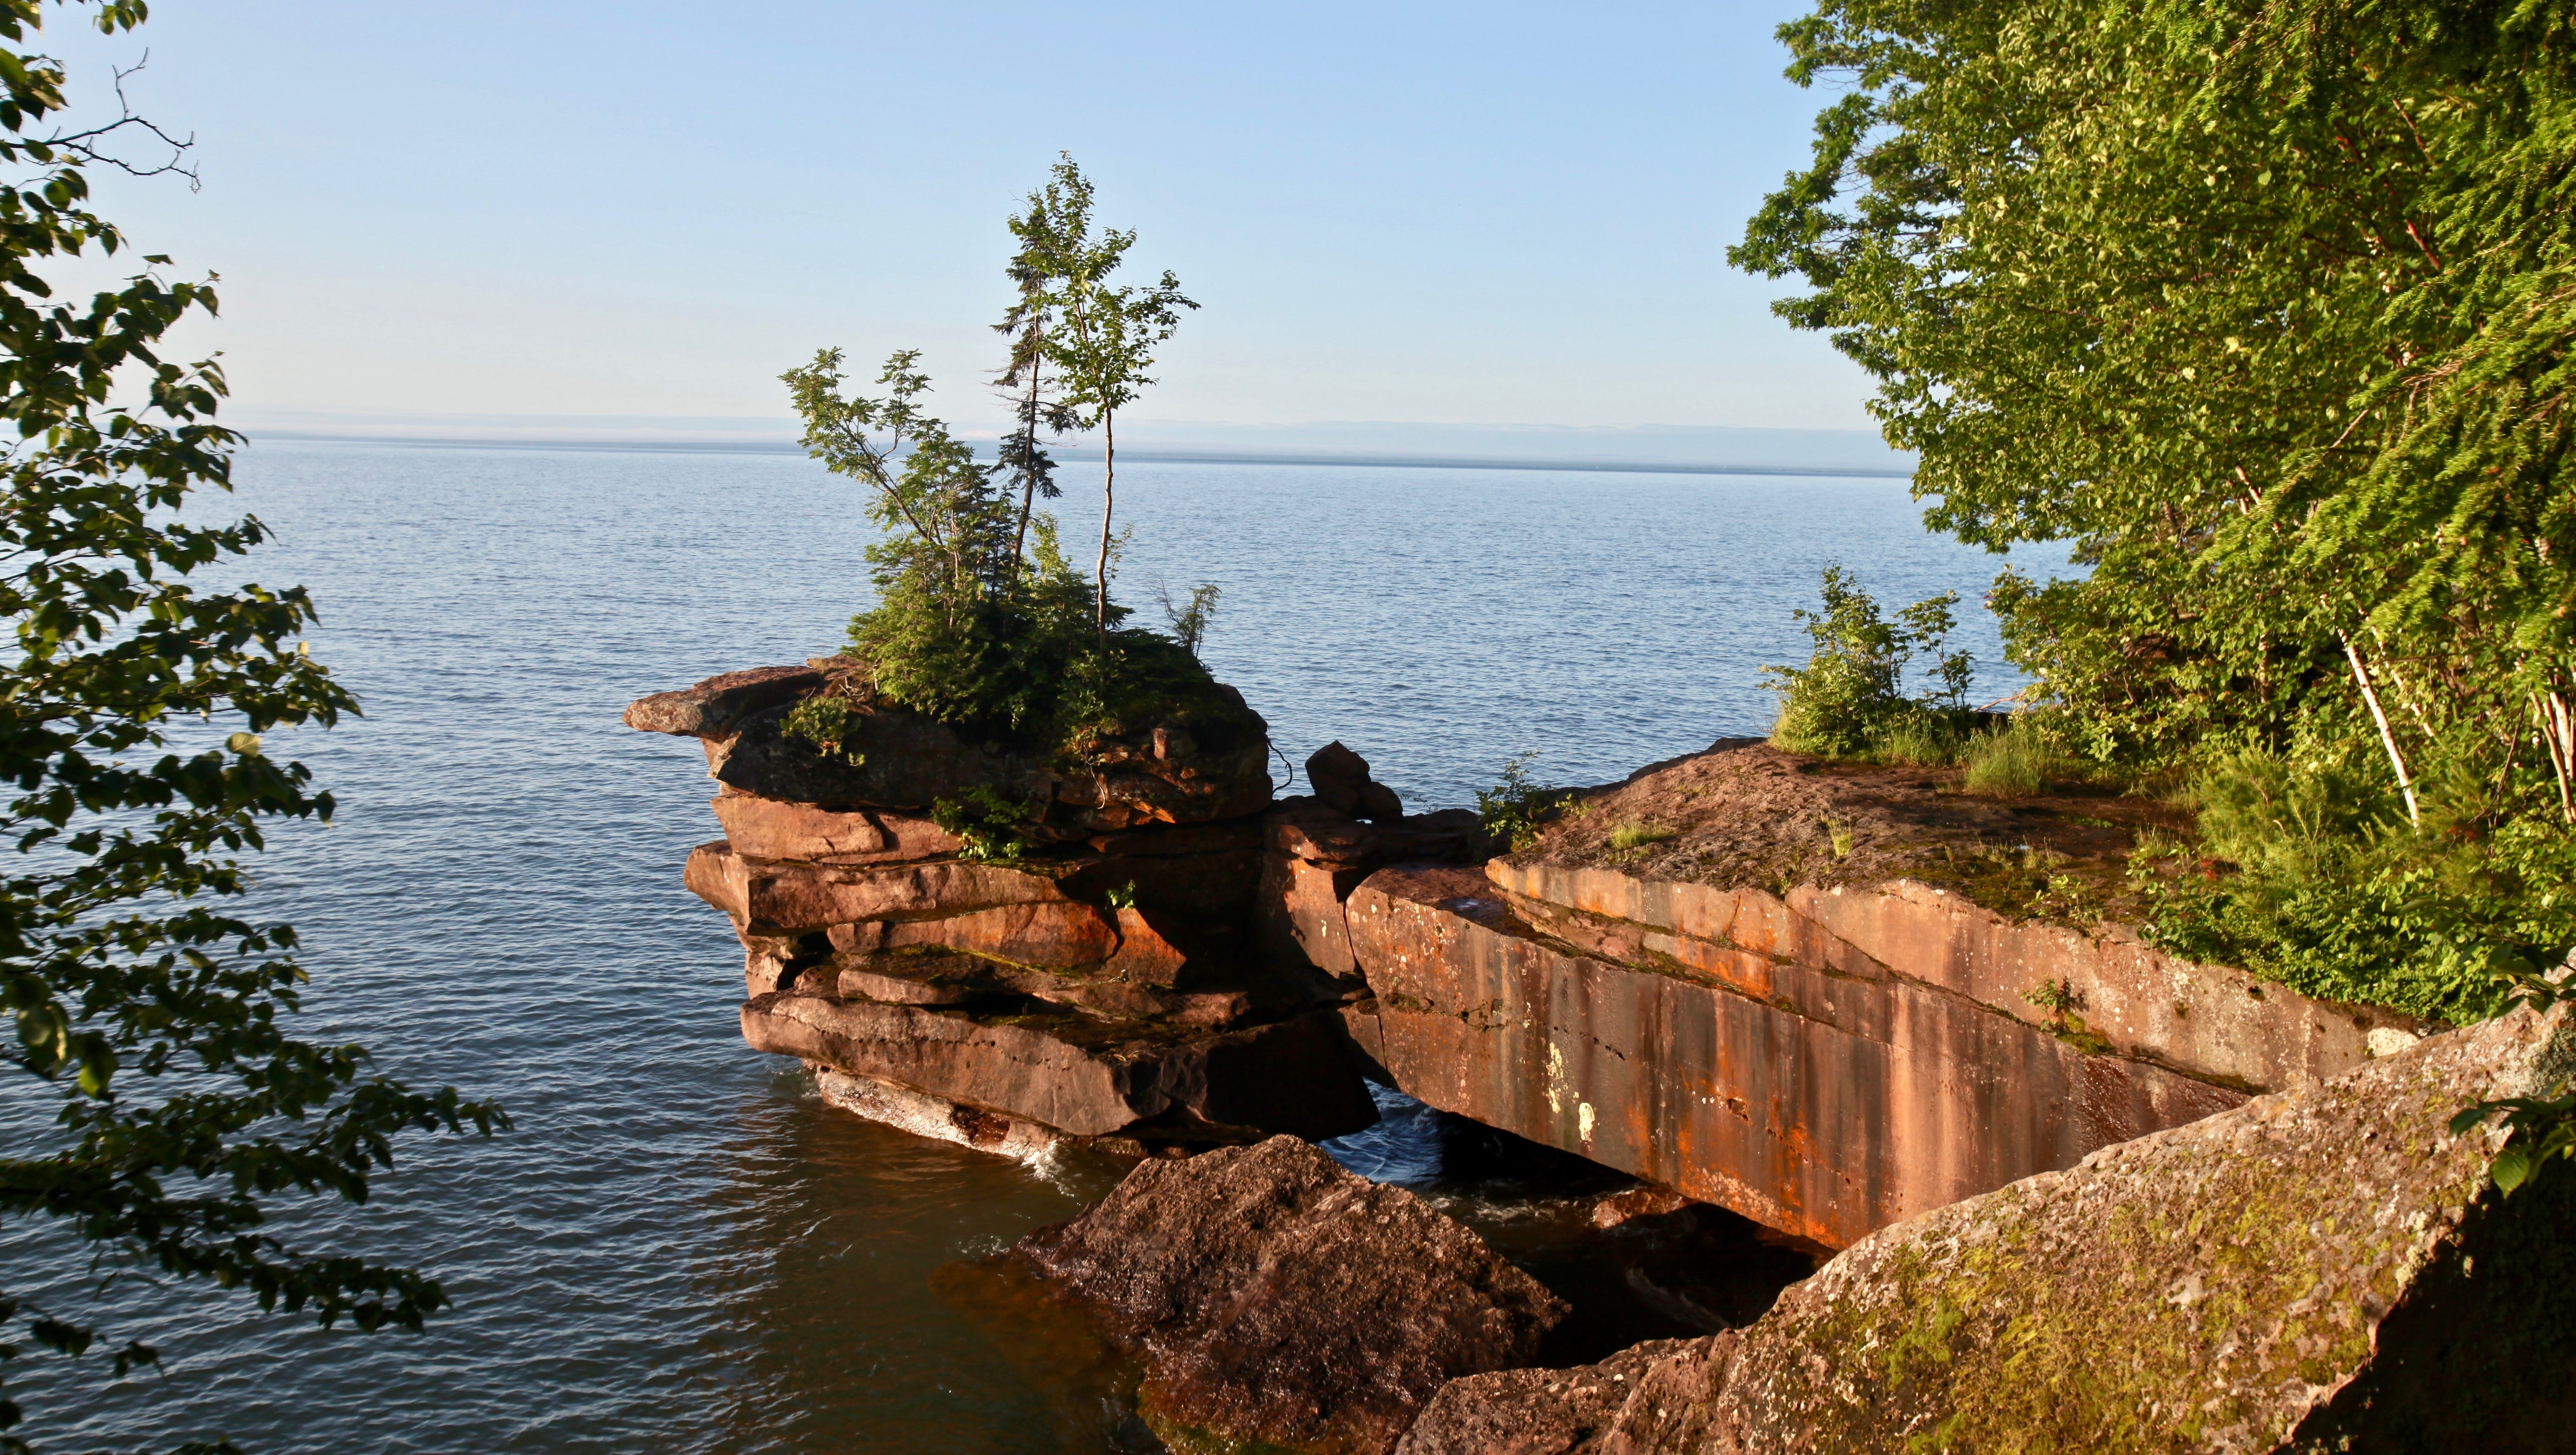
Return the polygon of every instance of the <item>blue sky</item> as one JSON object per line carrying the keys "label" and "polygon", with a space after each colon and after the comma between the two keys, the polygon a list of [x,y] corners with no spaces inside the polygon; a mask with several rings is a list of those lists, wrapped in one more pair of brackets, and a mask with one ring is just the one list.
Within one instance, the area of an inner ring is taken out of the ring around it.
{"label": "blue sky", "polygon": [[870,361],[896,345],[921,347],[953,418],[992,413],[975,378],[993,364],[1007,213],[1065,148],[1097,181],[1102,218],[1140,231],[1139,264],[1176,270],[1204,309],[1187,321],[1134,420],[1866,428],[1864,378],[1816,337],[1792,333],[1766,311],[1781,286],[1732,273],[1722,256],[1761,194],[1805,156],[1810,117],[1829,97],[1790,86],[1772,30],[1794,6],[779,4],[380,3],[163,0],[140,36],[102,45],[53,12],[48,45],[74,63],[75,95],[103,96],[108,63],[152,57],[128,88],[141,111],[197,137],[203,185],[118,181],[100,187],[106,206],[146,248],[223,275],[226,318],[190,342],[224,349],[245,419],[497,415],[668,417],[783,416],[777,373],[828,342]]}

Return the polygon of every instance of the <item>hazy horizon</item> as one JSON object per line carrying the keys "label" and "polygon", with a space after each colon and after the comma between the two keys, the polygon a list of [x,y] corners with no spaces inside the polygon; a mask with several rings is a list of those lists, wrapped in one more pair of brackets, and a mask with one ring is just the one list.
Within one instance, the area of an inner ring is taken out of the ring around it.
{"label": "hazy horizon", "polygon": [[[1913,460],[1866,431],[1658,425],[1624,426],[1464,425],[1392,421],[1324,421],[1290,424],[1167,420],[1141,422],[1120,430],[1120,456],[1125,459],[1664,471],[1691,473],[1768,473],[1910,476]],[[257,438],[427,445],[800,453],[798,421],[784,416],[645,416],[425,413],[253,409],[228,411],[225,422]],[[986,455],[1007,424],[997,418],[957,421],[953,432]],[[1076,435],[1050,439],[1049,451],[1067,464],[1100,459],[1098,438]]]}

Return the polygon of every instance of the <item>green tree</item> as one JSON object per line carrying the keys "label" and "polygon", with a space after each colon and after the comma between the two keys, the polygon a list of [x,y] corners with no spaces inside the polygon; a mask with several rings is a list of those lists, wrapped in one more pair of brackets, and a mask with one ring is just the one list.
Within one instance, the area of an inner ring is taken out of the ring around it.
{"label": "green tree", "polygon": [[1026,211],[1007,219],[1018,248],[1005,269],[1017,293],[994,329],[1009,340],[1010,354],[996,381],[1013,406],[1014,428],[1002,439],[993,471],[1021,483],[1021,500],[1013,554],[1023,560],[1035,502],[1062,494],[1053,480],[1054,462],[1040,443],[1041,432],[1058,435],[1076,426],[1073,410],[1050,393],[1048,344],[1060,324],[1060,304],[1056,294],[1073,240],[1085,237],[1089,229],[1092,189],[1068,156],[1061,156],[1047,185],[1029,195]]}
{"label": "green tree", "polygon": [[2400,817],[2365,817],[2308,884],[2276,884],[2231,942],[2304,986],[2348,994],[2397,985],[2370,965],[2412,965],[2414,1004],[2460,1014],[2492,1003],[2479,967],[2544,964],[2576,940],[2576,908],[2554,902],[2574,878],[2576,491],[2569,490],[2569,384],[2576,337],[2576,55],[2567,14],[2544,7],[2083,0],[1828,0],[1781,31],[1801,84],[1832,76],[1846,91],[1818,117],[1814,163],[1766,201],[1732,260],[1811,287],[1776,306],[1794,325],[1823,330],[1880,382],[1874,408],[1892,444],[1917,451],[1930,524],[1979,545],[2066,540],[2082,573],[2042,583],[2008,571],[1992,594],[2011,658],[2038,678],[2056,734],[2098,763],[2205,773],[2249,751],[2320,782],[2373,764]]}
{"label": "green tree", "polygon": [[1056,167],[1057,184],[1081,198],[1080,227],[1059,228],[1055,265],[1059,281],[1054,294],[1060,322],[1048,350],[1067,386],[1065,404],[1073,427],[1104,432],[1104,512],[1094,584],[1100,634],[1105,638],[1109,626],[1108,585],[1114,506],[1116,414],[1156,381],[1145,372],[1154,365],[1154,351],[1176,331],[1180,309],[1199,306],[1181,293],[1176,276],[1167,270],[1154,285],[1112,284],[1111,279],[1136,241],[1135,232],[1108,229],[1095,240],[1088,232],[1090,186],[1068,156]]}
{"label": "green tree", "polygon": [[[1081,755],[1102,725],[1150,719],[1230,731],[1250,716],[1237,695],[1215,683],[1193,653],[1214,607],[1215,587],[1201,587],[1174,622],[1189,640],[1122,625],[1132,612],[1109,601],[1107,589],[1123,536],[1106,525],[1095,573],[1087,581],[1067,560],[1054,519],[1036,503],[1056,494],[1040,433],[1102,427],[1146,385],[1151,344],[1169,335],[1181,299],[1169,275],[1155,289],[1114,288],[1103,281],[1133,242],[1133,234],[1091,232],[1091,187],[1068,156],[1010,224],[1017,247],[1008,269],[1017,291],[999,326],[1011,348],[998,382],[1012,394],[1017,419],[994,464],[982,466],[922,403],[930,387],[913,350],[893,353],[878,378],[883,396],[846,393],[842,352],[829,348],[784,375],[813,457],[864,487],[880,539],[866,550],[878,602],[852,621],[849,654],[869,667],[834,684],[844,703],[800,706],[801,738],[846,759],[848,713],[891,703],[961,728],[983,742]],[[1009,814],[987,803],[949,806],[985,822]],[[977,840],[1005,853],[1010,837]],[[1114,492],[1114,434],[1107,487]]]}
{"label": "green tree", "polygon": [[1044,659],[1061,651],[1049,638],[1053,620],[1019,598],[1023,575],[1012,503],[963,443],[920,406],[929,385],[911,349],[892,353],[878,377],[885,396],[843,395],[842,352],[826,348],[808,365],[781,375],[805,424],[804,444],[825,467],[867,487],[870,517],[884,533],[865,550],[880,603],[852,623],[853,646],[872,665],[875,687],[897,701],[948,720],[1014,728],[1043,715],[1049,676]]}
{"label": "green tree", "polygon": [[[86,205],[85,167],[167,170],[118,160],[120,140],[161,136],[130,113],[97,127],[66,127],[63,67],[29,46],[42,21],[41,0],[0,0],[0,158],[20,172],[0,185],[0,414],[12,428],[0,522],[0,599],[16,648],[0,667],[0,767],[14,787],[4,824],[21,857],[0,883],[0,990],[18,1032],[8,1055],[25,1091],[59,1103],[54,1136],[0,1160],[0,1218],[54,1220],[106,1268],[210,1281],[324,1323],[413,1327],[449,1301],[432,1277],[388,1262],[294,1249],[265,1229],[270,1213],[295,1194],[363,1202],[402,1130],[506,1126],[498,1108],[374,1076],[362,1046],[310,1044],[287,1032],[303,981],[293,928],[225,912],[248,887],[238,853],[262,848],[267,822],[329,817],[334,803],[301,764],[269,758],[259,735],[275,727],[331,723],[357,706],[298,640],[314,609],[302,589],[199,590],[188,578],[267,537],[256,517],[203,526],[176,515],[199,489],[228,489],[232,433],[211,422],[225,383],[215,364],[164,361],[160,341],[185,316],[217,306],[209,283],[166,281],[167,257],[80,302],[57,301],[40,271],[52,260],[123,255],[125,238]],[[0,1292],[0,1320],[35,1346],[77,1355],[111,1334],[15,1292]],[[88,18],[111,36],[143,22],[140,0],[103,0]],[[0,1450],[27,1451],[17,1402],[0,1398]],[[108,1361],[117,1376],[157,1361],[156,1350],[125,1339]]]}

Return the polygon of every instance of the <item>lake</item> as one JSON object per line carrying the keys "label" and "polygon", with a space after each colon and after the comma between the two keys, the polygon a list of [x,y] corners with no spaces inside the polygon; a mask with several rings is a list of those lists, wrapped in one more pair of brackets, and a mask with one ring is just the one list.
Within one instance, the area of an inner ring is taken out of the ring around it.
{"label": "lake", "polygon": [[[270,752],[306,760],[343,805],[335,825],[276,834],[254,908],[294,920],[306,935],[309,1039],[361,1039],[397,1078],[500,1098],[517,1128],[491,1141],[416,1139],[366,1210],[314,1209],[287,1220],[296,1242],[400,1251],[441,1278],[458,1307],[419,1335],[324,1332],[208,1292],[112,1287],[97,1306],[41,1228],[0,1238],[13,1286],[163,1348],[167,1369],[107,1386],[103,1358],[26,1357],[13,1375],[39,1444],[140,1446],[227,1434],[249,1451],[1100,1451],[1131,1438],[1083,1387],[1051,1382],[956,1271],[1106,1191],[1120,1167],[1079,1154],[1019,1162],[907,1136],[821,1105],[801,1069],[739,1040],[740,952],[724,919],[681,889],[682,857],[716,832],[697,744],[623,729],[625,703],[717,672],[831,652],[869,595],[855,489],[796,456],[265,443],[243,452],[237,500],[280,533],[239,575],[309,586],[323,614],[312,647],[366,703],[366,716],[327,733],[276,734]],[[1136,526],[1115,595],[1154,616],[1157,589],[1223,588],[1205,659],[1261,712],[1291,759],[1339,738],[1417,810],[1466,804],[1519,752],[1552,783],[1595,783],[1770,722],[1759,666],[1805,660],[1794,608],[1814,605],[1818,569],[1839,560],[1889,608],[1956,588],[1986,697],[2008,691],[1990,618],[1972,605],[1999,562],[1927,534],[1894,480],[1168,463],[1122,467],[1119,518]],[[1540,1190],[1446,1171],[1427,1120],[1393,1101],[1397,1116],[1340,1153],[1368,1172],[1420,1185],[1518,1255],[1544,1262],[1561,1208]],[[1097,532],[1096,479],[1067,466],[1066,538]],[[16,1087],[0,1111],[23,1138],[46,1110]]]}

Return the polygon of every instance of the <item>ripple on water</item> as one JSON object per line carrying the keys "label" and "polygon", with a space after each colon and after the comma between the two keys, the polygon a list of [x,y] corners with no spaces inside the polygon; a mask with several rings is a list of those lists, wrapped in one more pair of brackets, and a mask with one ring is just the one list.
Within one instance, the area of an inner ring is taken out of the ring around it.
{"label": "ripple on water", "polygon": [[[735,1031],[740,954],[726,925],[679,887],[681,857],[714,831],[695,745],[623,730],[626,700],[717,672],[831,650],[865,591],[857,501],[838,481],[794,457],[390,448],[273,443],[245,452],[239,500],[279,532],[245,575],[307,584],[323,611],[313,647],[367,703],[365,719],[271,744],[310,763],[344,805],[334,827],[286,830],[261,865],[260,906],[302,926],[314,975],[307,1034],[367,1041],[393,1075],[501,1098],[518,1126],[489,1144],[417,1141],[368,1209],[298,1208],[282,1225],[299,1243],[405,1251],[439,1275],[459,1307],[420,1336],[318,1331],[199,1291],[113,1287],[93,1306],[42,1228],[0,1237],[11,1283],[165,1348],[169,1368],[105,1392],[98,1361],[31,1360],[19,1375],[40,1438],[61,1445],[167,1443],[220,1430],[254,1451],[1101,1451],[1134,1446],[1115,1409],[1119,1373],[976,1273],[978,1260],[1105,1191],[1119,1167],[1081,1153],[1021,1162],[904,1135],[827,1108],[793,1065],[747,1051]],[[1132,599],[1150,600],[1154,579],[1224,585],[1209,662],[1248,695],[1293,758],[1338,736],[1419,808],[1463,803],[1521,749],[1558,782],[1602,781],[1768,719],[1754,667],[1802,655],[1793,620],[1824,561],[1839,558],[1892,603],[1985,583],[1991,561],[1924,536],[1894,482],[1148,464],[1122,471]],[[1430,1191],[1552,1283],[1667,1287],[1646,1232],[1574,1256],[1563,1209],[1500,1180],[1450,1176],[1427,1112],[1406,1108],[1337,1150],[1365,1173]],[[46,1113],[21,1093],[0,1112],[25,1145]]]}

